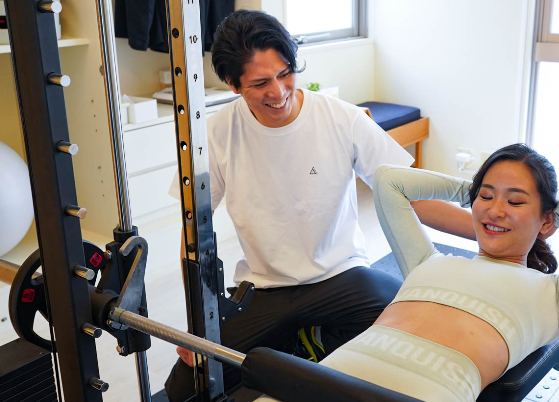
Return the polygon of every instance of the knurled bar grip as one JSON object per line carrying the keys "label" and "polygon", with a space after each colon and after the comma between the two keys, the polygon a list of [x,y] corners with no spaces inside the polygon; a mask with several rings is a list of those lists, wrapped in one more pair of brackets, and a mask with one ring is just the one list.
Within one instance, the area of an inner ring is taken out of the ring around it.
{"label": "knurled bar grip", "polygon": [[188,333],[183,332],[171,327],[142,316],[116,307],[110,318],[113,320],[129,327],[176,345],[180,346],[220,362],[240,368],[246,356],[246,355],[237,351],[198,337]]}

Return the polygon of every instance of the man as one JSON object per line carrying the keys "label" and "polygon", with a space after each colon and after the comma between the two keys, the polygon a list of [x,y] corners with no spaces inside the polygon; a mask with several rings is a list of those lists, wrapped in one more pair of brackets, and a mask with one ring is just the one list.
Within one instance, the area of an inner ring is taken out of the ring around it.
{"label": "man", "polygon": [[[217,75],[242,97],[226,106],[208,121],[208,130],[212,207],[216,208],[227,191],[227,208],[236,229],[246,258],[238,262],[234,279],[238,283],[245,280],[255,283],[256,290],[247,311],[222,325],[222,344],[242,352],[261,346],[292,352],[289,342],[301,327],[319,326],[321,331],[308,335],[316,341],[314,347],[326,355],[371,326],[399,289],[401,282],[388,274],[368,268],[371,263],[365,252],[365,239],[358,225],[355,173],[371,186],[374,172],[381,162],[409,166],[414,159],[359,108],[335,98],[296,88],[296,45],[282,25],[273,17],[258,11],[240,10],[229,16],[217,29],[212,50],[212,62]],[[194,394],[191,354],[179,347],[180,358],[167,380],[166,388],[171,402],[184,400]],[[225,386],[228,390],[240,381],[240,373],[225,366]],[[442,221],[438,210],[432,221]]]}

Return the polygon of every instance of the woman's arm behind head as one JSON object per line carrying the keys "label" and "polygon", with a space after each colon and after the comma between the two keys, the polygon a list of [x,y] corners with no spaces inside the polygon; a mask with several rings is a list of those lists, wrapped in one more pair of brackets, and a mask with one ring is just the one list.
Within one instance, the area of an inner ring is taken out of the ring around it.
{"label": "woman's arm behind head", "polygon": [[437,199],[447,201],[457,201],[463,206],[468,204],[469,181],[429,171],[382,164],[375,173],[373,187],[375,206],[381,225],[394,254],[404,278],[418,265],[438,253],[422,226],[410,204],[410,201]]}

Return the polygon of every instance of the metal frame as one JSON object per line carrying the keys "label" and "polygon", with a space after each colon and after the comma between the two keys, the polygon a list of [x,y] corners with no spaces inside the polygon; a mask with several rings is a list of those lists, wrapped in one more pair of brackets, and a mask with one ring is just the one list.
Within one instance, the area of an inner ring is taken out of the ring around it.
{"label": "metal frame", "polygon": [[[9,21],[13,22],[9,27],[16,82],[30,172],[41,256],[47,296],[58,342],[65,399],[78,402],[103,400],[100,393],[109,387],[99,377],[95,344],[90,332],[80,331],[84,324],[92,323],[110,332],[121,342],[128,342],[127,335],[132,325],[123,327],[119,319],[127,316],[150,323],[155,332],[160,324],[133,312],[146,310],[143,280],[147,243],[137,236],[130,217],[125,164],[119,108],[119,87],[110,0],[97,0],[100,35],[119,212],[119,228],[114,231],[115,241],[107,245],[109,262],[96,289],[83,278],[90,274],[85,266],[79,218],[84,218],[86,211],[78,206],[71,156],[77,152],[77,147],[70,143],[64,99],[63,86],[69,85],[69,77],[61,75],[57,41],[51,12],[59,3],[46,0],[7,0],[6,7]],[[251,297],[252,284],[244,282],[232,300],[225,297],[221,264],[217,256],[212,220],[208,151],[206,133],[202,52],[199,3],[195,0],[167,0],[172,60],[178,157],[182,183],[183,224],[189,257],[183,261],[190,333],[219,345],[221,323],[244,310]],[[218,346],[215,352],[199,349],[201,354],[218,359],[201,362],[203,375],[196,377],[198,398],[213,401],[229,399],[224,393],[223,372],[220,361],[239,365],[245,356]],[[136,359],[142,401],[151,400],[144,347],[141,342],[120,353],[137,350]],[[113,307],[108,317],[103,318],[104,309],[112,303],[114,292],[119,293],[117,317]],[[130,278],[125,284],[110,278],[115,270]],[[136,256],[132,266],[123,259],[130,253]],[[220,357],[220,350],[225,351],[225,357]],[[131,243],[140,246],[134,251]]]}
{"label": "metal frame", "polygon": [[92,321],[87,280],[72,274],[74,267],[84,265],[81,231],[78,217],[67,214],[68,207],[77,205],[77,200],[71,155],[57,149],[59,141],[69,142],[63,87],[49,82],[49,74],[61,75],[61,70],[54,21],[51,14],[38,11],[38,1],[32,0],[5,0],[17,92],[19,103],[26,151],[31,180],[36,223],[46,288],[50,303],[50,313],[55,328],[56,342],[61,375],[64,379],[64,394],[67,401],[103,401],[100,392],[88,385],[91,379],[99,376],[95,339],[78,330],[83,324]]}
{"label": "metal frame", "polygon": [[[554,43],[554,40],[558,41],[559,35],[553,35],[549,32],[550,28],[551,10],[551,0],[536,0],[535,19],[533,38],[532,44],[531,67],[528,94],[528,102],[526,124],[526,133],[525,140],[527,144],[532,145],[534,140],[534,131],[535,117],[536,99],[540,62],[544,61],[559,62],[559,43]],[[559,4],[558,0],[556,4]]]}
{"label": "metal frame", "polygon": [[538,64],[535,59],[537,44],[541,37],[543,21],[543,0],[536,0],[534,15],[535,18],[532,42],[531,65],[528,87],[528,98],[526,116],[525,136],[525,141],[528,145],[532,145],[533,139],[534,118],[535,106],[535,96],[538,72]]}
{"label": "metal frame", "polygon": [[559,7],[559,0],[544,0],[545,4],[544,5],[545,10],[544,13],[541,42],[552,42],[559,43],[559,33],[551,33],[552,23],[552,17],[555,12],[559,12],[559,10],[554,10],[554,7]]}
{"label": "metal frame", "polygon": [[[130,207],[122,124],[120,110],[120,86],[118,72],[118,67],[112,11],[112,0],[97,0],[97,14],[101,47],[102,63],[104,74],[105,91],[107,100],[107,110],[109,118],[109,127],[115,179],[115,189],[118,202],[119,222],[119,232],[115,231],[115,245],[129,237],[137,234],[137,228],[133,227]],[[140,397],[142,402],[151,402],[151,395],[146,351],[137,351],[135,355],[135,359]],[[116,263],[117,269],[126,269],[120,258]],[[144,294],[145,302],[145,290],[142,282],[141,288]]]}
{"label": "metal frame", "polygon": [[[208,151],[206,128],[204,93],[204,83],[199,1],[193,0],[166,0],[167,10],[171,67],[173,79],[174,113],[177,138],[178,163],[181,180],[182,218],[187,257],[183,262],[183,273],[187,305],[188,327],[190,333],[216,343],[221,343],[220,334],[220,319],[218,297],[218,278],[216,266],[217,259],[213,232]],[[211,360],[201,362],[203,376],[195,378],[198,395],[208,393],[209,400],[216,400],[224,398],[223,370],[219,362]]]}
{"label": "metal frame", "polygon": [[120,86],[118,72],[118,66],[112,12],[112,2],[104,0],[97,0],[97,14],[101,47],[102,63],[104,74],[105,90],[107,101],[107,110],[109,118],[109,129],[111,137],[111,142],[115,179],[115,187],[119,210],[119,226],[121,231],[127,232],[132,230],[132,224],[127,179],[122,126],[120,108]]}

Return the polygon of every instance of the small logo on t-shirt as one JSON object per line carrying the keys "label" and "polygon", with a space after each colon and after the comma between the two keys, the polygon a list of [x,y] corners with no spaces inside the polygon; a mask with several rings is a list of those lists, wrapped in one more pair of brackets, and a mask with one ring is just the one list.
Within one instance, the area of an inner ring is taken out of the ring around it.
{"label": "small logo on t-shirt", "polygon": [[315,168],[313,166],[310,172],[311,175],[316,174],[318,174]]}

